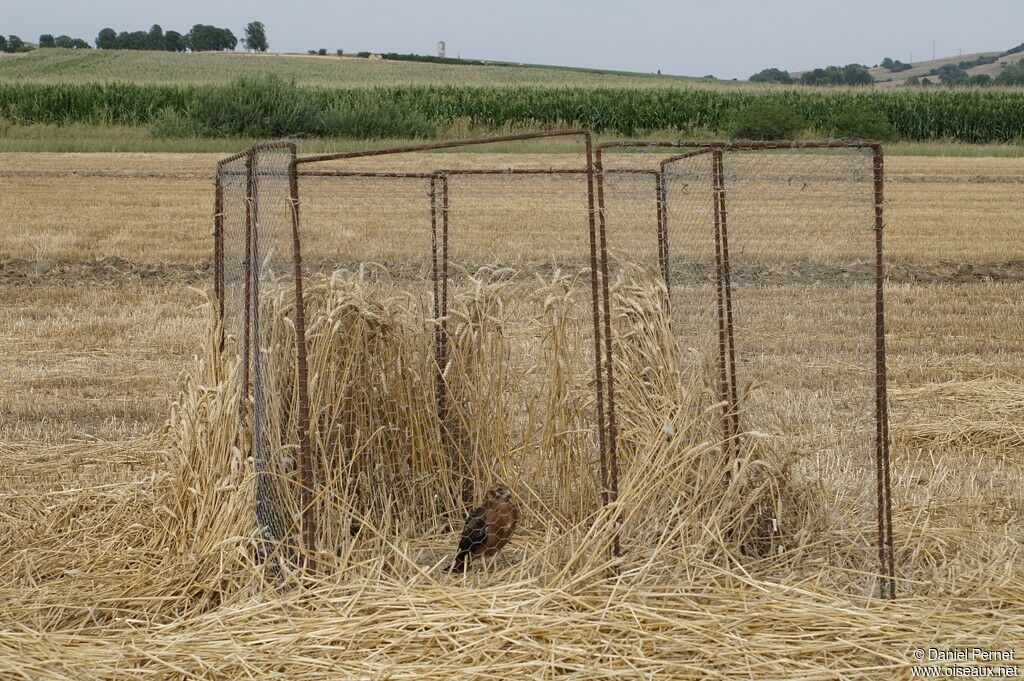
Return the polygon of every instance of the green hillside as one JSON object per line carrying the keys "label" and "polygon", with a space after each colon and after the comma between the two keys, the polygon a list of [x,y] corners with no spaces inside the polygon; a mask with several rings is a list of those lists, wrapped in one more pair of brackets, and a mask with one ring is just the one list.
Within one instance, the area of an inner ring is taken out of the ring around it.
{"label": "green hillside", "polygon": [[330,87],[363,87],[376,85],[545,86],[670,88],[689,85],[704,80],[687,77],[566,67],[496,63],[485,65],[378,60],[353,57],[240,53],[174,53],[154,51],[86,50],[46,49],[0,58],[0,82],[66,83],[113,82],[144,84],[221,84],[240,76],[273,74],[296,79],[300,84]]}

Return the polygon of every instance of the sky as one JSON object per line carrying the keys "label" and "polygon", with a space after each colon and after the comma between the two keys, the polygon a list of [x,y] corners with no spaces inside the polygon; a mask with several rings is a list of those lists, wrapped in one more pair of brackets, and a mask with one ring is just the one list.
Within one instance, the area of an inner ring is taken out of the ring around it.
{"label": "sky", "polygon": [[818,66],[856,62],[872,66],[887,56],[904,61],[930,59],[934,42],[936,56],[1005,49],[1024,42],[1024,3],[1019,0],[775,0],[432,0],[428,2],[389,0],[277,0],[90,0],[0,0],[0,32],[35,42],[41,33],[64,34],[93,41],[100,29],[147,30],[154,23],[184,33],[196,22],[231,28],[239,38],[247,21],[263,21],[273,52],[315,49],[433,54],[438,40],[446,40],[448,56],[627,70],[742,79],[768,66],[797,71]]}

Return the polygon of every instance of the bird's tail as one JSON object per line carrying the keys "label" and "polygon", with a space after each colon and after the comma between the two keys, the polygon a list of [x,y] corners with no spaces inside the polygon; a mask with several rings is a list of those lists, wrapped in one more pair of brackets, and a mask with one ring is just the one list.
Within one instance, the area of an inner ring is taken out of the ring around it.
{"label": "bird's tail", "polygon": [[452,565],[449,569],[449,572],[453,573],[456,572],[461,572],[465,570],[465,560],[468,552],[462,552],[458,552]]}

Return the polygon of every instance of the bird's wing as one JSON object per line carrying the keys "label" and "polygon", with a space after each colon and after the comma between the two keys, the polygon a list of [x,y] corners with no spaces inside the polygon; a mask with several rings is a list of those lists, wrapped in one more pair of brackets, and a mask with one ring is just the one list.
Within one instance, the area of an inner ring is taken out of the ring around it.
{"label": "bird's wing", "polygon": [[486,512],[485,507],[481,506],[471,511],[467,518],[463,531],[461,535],[458,550],[462,552],[470,551],[473,547],[484,543],[486,536]]}

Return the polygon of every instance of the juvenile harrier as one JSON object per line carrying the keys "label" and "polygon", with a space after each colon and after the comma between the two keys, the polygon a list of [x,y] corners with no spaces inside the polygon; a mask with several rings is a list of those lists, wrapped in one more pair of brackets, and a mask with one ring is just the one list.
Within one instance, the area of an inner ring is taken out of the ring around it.
{"label": "juvenile harrier", "polygon": [[465,570],[467,557],[493,556],[508,543],[516,528],[518,517],[518,510],[512,502],[511,491],[505,485],[499,485],[487,492],[481,507],[477,507],[468,516],[460,540],[455,560],[449,571],[453,572]]}

